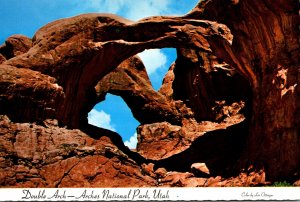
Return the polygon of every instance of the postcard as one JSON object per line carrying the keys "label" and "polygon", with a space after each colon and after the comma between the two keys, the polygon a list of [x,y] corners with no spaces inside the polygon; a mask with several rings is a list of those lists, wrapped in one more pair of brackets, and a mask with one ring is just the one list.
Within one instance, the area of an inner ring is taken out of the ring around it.
{"label": "postcard", "polygon": [[74,0],[61,1],[57,0],[2,0],[0,11],[0,136],[0,201],[197,201],[214,200],[218,201],[243,200],[300,200],[300,117],[299,2],[294,1],[256,0]]}

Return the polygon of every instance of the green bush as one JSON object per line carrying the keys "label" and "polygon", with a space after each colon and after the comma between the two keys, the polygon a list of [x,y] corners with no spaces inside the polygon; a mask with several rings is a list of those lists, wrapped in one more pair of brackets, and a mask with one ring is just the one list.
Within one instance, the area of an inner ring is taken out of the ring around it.
{"label": "green bush", "polygon": [[270,186],[279,187],[286,187],[293,186],[293,185],[285,181],[281,182],[275,182]]}

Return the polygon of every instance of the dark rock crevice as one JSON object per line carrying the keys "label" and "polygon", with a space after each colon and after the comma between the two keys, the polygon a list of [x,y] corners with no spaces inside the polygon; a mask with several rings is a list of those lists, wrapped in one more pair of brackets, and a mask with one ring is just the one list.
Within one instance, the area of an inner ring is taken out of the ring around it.
{"label": "dark rock crevice", "polygon": [[137,153],[131,150],[126,146],[125,146],[123,141],[120,135],[117,133],[110,130],[109,130],[88,124],[83,127],[80,129],[91,137],[95,139],[99,139],[100,137],[104,136],[110,139],[111,142],[121,151],[131,159],[133,159],[136,163],[140,165],[143,163],[147,163],[148,161],[143,157]]}
{"label": "dark rock crevice", "polygon": [[170,157],[155,162],[156,168],[163,167],[170,171],[187,172],[191,172],[191,167],[193,163],[205,163],[208,168],[210,172],[210,176],[219,176],[228,177],[237,175],[241,170],[234,170],[235,164],[240,156],[242,152],[245,145],[246,136],[242,134],[243,131],[247,131],[249,122],[246,121],[230,127],[225,129],[221,129],[208,132],[204,135],[199,137],[193,141],[189,148],[182,152],[174,155]]}
{"label": "dark rock crevice", "polygon": [[191,108],[195,115],[196,120],[199,121],[207,120],[216,121],[216,115],[213,109],[217,107],[218,103],[224,103],[224,105],[230,105],[235,102],[244,102],[246,107],[244,109],[248,118],[250,117],[252,94],[252,90],[248,81],[244,78],[230,66],[215,56],[201,52],[199,52],[192,50],[181,49],[178,54],[174,69],[175,78],[173,82],[173,89],[174,93],[173,96],[175,100],[182,100],[187,106]]}

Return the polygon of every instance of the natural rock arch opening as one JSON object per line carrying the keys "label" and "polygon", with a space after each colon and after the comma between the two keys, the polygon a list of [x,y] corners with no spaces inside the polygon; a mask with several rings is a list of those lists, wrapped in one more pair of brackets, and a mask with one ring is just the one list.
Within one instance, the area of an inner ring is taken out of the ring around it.
{"label": "natural rock arch opening", "polygon": [[[84,51],[80,54],[84,54],[87,59],[84,64],[77,64],[70,73],[69,81],[73,80],[77,83],[72,85],[66,84],[61,84],[66,87],[66,94],[67,92],[65,103],[62,104],[63,108],[59,112],[60,119],[69,122],[68,124],[72,127],[78,127],[78,124],[82,122],[74,116],[67,118],[70,114],[70,111],[79,113],[82,115],[87,112],[83,103],[89,103],[93,93],[93,86],[106,74],[111,70],[115,68],[121,63],[126,63],[124,60],[129,57],[149,48],[175,47],[186,46],[180,39],[177,39],[178,35],[174,32],[174,28],[178,30],[176,22],[174,27],[167,26],[163,23],[155,24],[152,29],[150,25],[149,36],[142,40],[143,46],[137,45],[140,43],[134,43],[144,37],[140,34],[137,34],[135,26],[123,19],[116,18],[120,21],[115,21],[115,16],[100,16],[95,19],[103,25],[95,31],[99,34],[93,34],[94,41],[101,41],[94,43],[92,54],[88,54]],[[180,113],[179,113],[174,117],[172,112],[162,110],[162,113],[158,116],[148,111],[151,115],[142,117],[139,113],[132,109],[135,118],[143,122],[151,122],[165,120],[165,119],[177,124],[181,122]],[[206,45],[207,42],[203,42],[203,44],[195,43],[188,38],[188,46],[200,47],[206,51],[208,51]],[[230,35],[226,29],[226,27],[220,26],[220,29],[224,29],[219,40],[230,40]],[[215,32],[215,25],[211,27],[205,25],[208,30],[200,30],[198,34],[202,32]],[[144,102],[137,99],[133,100],[141,108]],[[82,73],[80,80],[78,81],[76,69]],[[101,34],[104,30],[110,32],[110,35],[105,35]],[[121,95],[127,104],[133,101],[125,98]],[[72,99],[73,105],[68,105],[69,99]],[[189,32],[189,29],[194,29],[193,26],[182,32]],[[115,28],[114,23],[119,23],[118,28]],[[143,21],[139,26],[143,29]],[[160,35],[159,30],[162,35],[171,35],[166,37]],[[110,56],[117,54],[118,56],[113,58]],[[187,39],[185,35],[182,35],[183,39]],[[200,23],[202,26],[202,22],[193,22],[191,23]],[[109,26],[105,26],[105,23],[109,23]],[[84,72],[95,72],[92,74]],[[85,15],[81,17],[85,20]],[[128,58],[127,63],[131,60]],[[147,19],[144,23],[148,23]],[[97,71],[93,71],[96,67]],[[78,88],[74,88],[74,86],[78,86]],[[173,40],[178,40],[178,43]],[[182,25],[185,26],[186,22]],[[130,66],[132,64],[126,64]]]}
{"label": "natural rock arch opening", "polygon": [[89,124],[116,132],[121,136],[124,143],[131,149],[135,149],[137,144],[136,129],[140,123],[133,117],[130,109],[121,97],[113,95],[108,93],[103,101],[98,103],[93,108],[88,114],[88,120]]}
{"label": "natural rock arch opening", "polygon": [[145,66],[148,76],[153,88],[155,91],[159,91],[163,84],[163,80],[167,73],[169,68],[176,59],[177,55],[176,50],[175,48],[162,48],[160,49],[148,49],[144,51],[137,54],[141,59],[143,63]]}
{"label": "natural rock arch opening", "polygon": [[[117,120],[117,124],[120,130],[117,130],[122,137],[125,145],[132,149],[136,149],[137,138],[136,129],[139,123],[132,115],[132,110],[139,110],[138,103],[129,95],[131,94],[135,97],[141,98],[144,94],[148,98],[152,96],[154,100],[156,95],[162,97],[164,97],[157,91],[162,87],[164,78],[168,71],[169,67],[176,57],[176,49],[172,48],[165,48],[161,49],[152,49],[146,50],[138,54],[141,60],[140,62],[137,56],[130,59],[129,62],[124,61],[113,71],[107,75],[101,80],[98,83],[95,88],[99,99],[103,101],[95,105],[95,107],[88,113],[89,123],[98,126],[104,126],[104,128],[116,131],[116,128],[110,125],[107,121],[115,122],[113,117],[109,116],[110,112],[115,114],[116,107],[122,112],[119,117],[114,116],[119,120],[123,115],[124,119],[123,122]],[[99,116],[103,116],[105,122],[101,122],[101,120],[96,121],[92,116]],[[141,113],[145,116],[149,116],[149,114]],[[127,107],[126,100],[130,106]],[[124,101],[121,97],[125,98],[125,103]],[[117,95],[119,96],[114,96],[113,94]],[[141,112],[135,112],[136,114]],[[128,125],[132,125],[129,128]],[[133,144],[135,146],[129,146]]]}
{"label": "natural rock arch opening", "polygon": [[211,172],[210,175],[234,175],[240,171],[234,170],[233,172],[234,165],[243,151],[249,131],[249,124],[251,120],[252,98],[252,90],[249,82],[226,63],[215,56],[192,50],[188,50],[178,49],[178,57],[166,76],[163,86],[165,96],[185,106],[186,109],[191,111],[190,123],[185,122],[183,126],[171,124],[166,122],[141,125],[138,129],[140,140],[137,150],[142,156],[156,162],[156,168],[163,167],[170,171],[190,172],[192,164],[197,163],[206,163]]}
{"label": "natural rock arch opening", "polygon": [[[42,116],[33,117],[30,112],[25,110],[17,116],[22,116],[22,120],[43,119],[50,116],[55,117],[63,124],[67,125],[71,128],[80,128],[87,123],[86,115],[99,100],[94,88],[98,81],[114,69],[118,67],[120,63],[137,63],[129,58],[138,53],[146,49],[152,48],[175,47],[190,47],[208,52],[212,51],[209,43],[230,43],[232,36],[226,26],[213,22],[197,20],[184,20],[181,18],[166,17],[162,18],[158,21],[154,18],[145,19],[135,23],[114,15],[96,14],[86,14],[67,19],[62,19],[48,24],[37,31],[33,38],[33,47],[26,53],[18,57],[13,58],[5,63],[8,65],[26,68],[49,75],[53,84],[51,87],[56,88],[54,98],[44,105],[37,105],[30,109],[35,114],[42,114]],[[154,102],[163,102],[159,107],[161,112],[158,116],[148,110],[149,116],[143,116],[133,109],[132,110],[135,117],[142,123],[150,123],[156,121],[168,120],[170,123],[181,124],[182,114],[177,110],[174,115],[175,105],[172,110],[164,109],[165,103],[161,95],[156,95]],[[144,100],[134,99],[141,109],[146,104]],[[128,105],[132,100],[121,95]],[[196,36],[200,36],[201,44],[198,39],[195,41]],[[45,112],[43,111],[51,109],[52,113]],[[212,33],[218,35],[218,37],[212,36]],[[34,66],[31,61],[35,61]],[[204,34],[206,38],[201,37]]]}
{"label": "natural rock arch opening", "polygon": [[[165,27],[164,22],[160,25],[162,29],[155,28],[155,31],[150,27],[149,41],[140,46],[130,42],[138,40],[140,36],[126,38],[126,36],[132,36],[132,32],[136,31],[129,24],[127,28],[124,24],[129,23],[120,20],[121,31],[116,31],[114,26],[108,26],[108,30],[112,33],[110,36],[93,34],[94,40],[99,42],[95,42],[89,51],[84,49],[84,45],[89,46],[90,41],[89,28],[83,31],[87,39],[81,39],[80,44],[72,42],[56,49],[67,55],[66,63],[62,64],[58,64],[60,68],[55,69],[55,71],[43,69],[39,66],[29,67],[54,76],[56,76],[58,85],[63,87],[64,99],[57,104],[57,116],[60,121],[72,128],[80,128],[84,130],[87,123],[87,114],[95,104],[102,100],[106,93],[110,93],[121,96],[131,109],[135,118],[143,124],[151,124],[155,122],[166,122],[176,125],[183,125],[182,120],[193,118],[195,114],[185,104],[181,99],[173,100],[172,82],[168,83],[167,78],[160,92],[154,91],[151,85],[146,71],[144,66],[138,58],[132,55],[136,54],[147,48],[176,47],[192,47],[205,52],[213,51],[208,47],[208,43],[215,43],[219,40],[226,43],[231,40],[231,35],[227,32],[226,27],[217,24],[211,25],[206,22],[191,21],[191,25],[196,22],[197,26],[186,27],[188,21],[183,23],[183,40],[187,40],[187,44],[182,43],[182,39],[178,38],[178,34],[172,32],[175,30],[169,26]],[[108,23],[112,24],[116,23],[115,19],[110,16],[83,16],[74,17],[75,21],[85,21],[85,25],[89,26],[88,21],[96,22],[101,24],[101,28],[95,33],[105,30],[102,24]],[[213,42],[202,38],[203,42],[199,44],[198,41],[193,41],[194,31],[199,26],[203,26],[206,30],[200,29],[198,34],[209,32],[215,32],[215,26],[223,30],[220,38],[213,37]],[[53,47],[58,39],[52,40],[51,38],[55,33],[51,33],[48,39],[45,35],[41,36],[47,29],[51,30],[51,24],[40,30],[34,38],[34,43],[38,44],[45,39],[45,44],[50,40]],[[78,62],[76,59],[78,55],[85,60]],[[158,31],[162,31],[164,36],[167,32],[167,36],[160,37]],[[111,58],[111,54],[119,53],[118,57]],[[72,24],[67,26],[66,30],[73,29]],[[189,28],[193,37],[186,37],[190,32]],[[118,40],[119,38],[123,39],[124,35],[127,41]],[[171,67],[169,72],[172,76],[173,67]],[[74,46],[80,46],[79,49],[74,50]],[[115,134],[114,138],[119,140],[119,136]],[[178,29],[178,23],[176,22],[175,29]],[[168,87],[172,93],[168,95]],[[66,54],[69,50],[72,54],[70,55]],[[69,40],[62,37],[62,41]],[[167,19],[166,21],[171,23],[173,22]],[[121,36],[120,32],[126,32]]]}

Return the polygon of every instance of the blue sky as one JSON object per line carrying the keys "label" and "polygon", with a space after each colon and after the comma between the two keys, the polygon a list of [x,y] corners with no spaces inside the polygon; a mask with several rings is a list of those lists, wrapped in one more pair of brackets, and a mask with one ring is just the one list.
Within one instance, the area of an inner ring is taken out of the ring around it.
{"label": "blue sky", "polygon": [[[97,12],[102,13],[113,13],[132,20],[138,20],[147,17],[157,15],[181,15],[187,13],[197,4],[198,0],[0,0],[0,27],[0,44],[3,44],[6,38],[14,34],[21,34],[32,37],[39,28],[52,21],[62,18],[69,17],[85,13]],[[139,124],[133,117],[129,109],[122,99],[116,96],[107,95],[106,100],[96,105],[92,111],[88,114],[89,123],[116,131],[121,135],[126,145],[134,149],[136,145],[136,128]],[[147,50],[139,54],[145,65],[154,89],[158,90],[161,84],[162,80],[170,65],[176,58],[176,53],[175,49],[157,49]]]}

